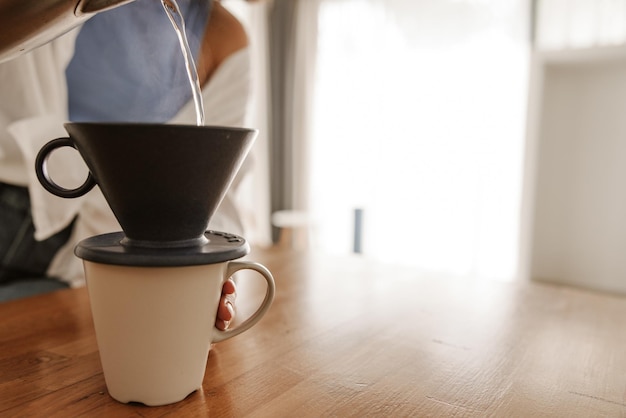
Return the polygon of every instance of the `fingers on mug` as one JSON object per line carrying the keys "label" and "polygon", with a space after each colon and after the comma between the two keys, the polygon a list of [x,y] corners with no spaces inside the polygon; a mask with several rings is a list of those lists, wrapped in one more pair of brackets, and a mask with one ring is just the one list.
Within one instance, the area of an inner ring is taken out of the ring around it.
{"label": "fingers on mug", "polygon": [[74,198],[82,196],[91,190],[97,184],[90,171],[87,178],[83,184],[77,188],[71,189],[65,188],[55,183],[48,173],[47,164],[48,159],[52,152],[59,148],[67,146],[76,149],[75,145],[70,138],[64,138],[58,138],[51,141],[44,145],[40,150],[36,158],[35,165],[35,169],[37,177],[42,186],[49,192],[60,197],[67,198]]}
{"label": "fingers on mug", "polygon": [[266,267],[261,264],[253,262],[237,261],[231,261],[228,265],[225,279],[232,277],[238,270],[250,269],[259,273],[263,276],[267,283],[267,289],[264,299],[258,309],[248,318],[242,323],[235,328],[229,329],[223,331],[216,328],[215,335],[212,342],[216,343],[235,336],[249,329],[257,323],[265,314],[269,308],[274,298],[275,290],[275,285],[273,277],[271,273]]}

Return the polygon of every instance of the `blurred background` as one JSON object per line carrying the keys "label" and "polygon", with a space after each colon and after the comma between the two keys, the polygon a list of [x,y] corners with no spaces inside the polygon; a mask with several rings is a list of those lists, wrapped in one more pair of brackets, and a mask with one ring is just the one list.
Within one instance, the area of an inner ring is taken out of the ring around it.
{"label": "blurred background", "polygon": [[248,3],[231,0],[223,3],[246,23],[254,49],[255,89],[250,125],[262,130],[254,152],[256,174],[248,179],[239,199],[248,209],[248,239],[261,246],[276,242],[339,254],[356,253],[390,263],[410,265],[434,274],[509,280],[532,277],[607,289],[626,289],[623,251],[626,247],[626,223],[621,220],[626,198],[620,190],[626,128],[621,112],[626,104],[626,0],[278,0]]}

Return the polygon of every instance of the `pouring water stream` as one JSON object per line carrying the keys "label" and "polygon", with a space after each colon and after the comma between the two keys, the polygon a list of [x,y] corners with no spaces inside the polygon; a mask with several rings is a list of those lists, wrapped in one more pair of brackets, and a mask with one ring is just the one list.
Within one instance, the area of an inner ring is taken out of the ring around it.
{"label": "pouring water stream", "polygon": [[196,66],[187,39],[185,29],[185,22],[176,0],[161,0],[162,5],[169,19],[173,26],[178,38],[184,58],[187,72],[192,91],[193,98],[195,106],[197,123],[198,126],[203,126],[205,117],[202,93]]}

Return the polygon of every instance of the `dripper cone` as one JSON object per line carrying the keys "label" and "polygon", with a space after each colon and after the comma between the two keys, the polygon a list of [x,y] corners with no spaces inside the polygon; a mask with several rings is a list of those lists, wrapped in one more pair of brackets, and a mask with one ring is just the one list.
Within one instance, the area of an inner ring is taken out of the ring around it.
{"label": "dripper cone", "polygon": [[71,143],[80,153],[126,235],[123,244],[131,246],[158,247],[177,247],[203,244],[206,240],[204,233],[208,224],[242,164],[257,134],[256,130],[238,128],[205,126],[117,123],[69,123],[64,126],[69,133]]}

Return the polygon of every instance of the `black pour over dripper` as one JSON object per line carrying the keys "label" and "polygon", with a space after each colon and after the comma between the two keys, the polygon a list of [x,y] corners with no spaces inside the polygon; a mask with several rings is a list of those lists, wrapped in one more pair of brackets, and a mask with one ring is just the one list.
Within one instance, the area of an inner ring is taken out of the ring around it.
{"label": "black pour over dripper", "polygon": [[[84,194],[97,184],[120,224],[125,235],[121,244],[134,247],[169,248],[196,246],[206,243],[205,231],[210,219],[221,202],[251,147],[258,131],[251,129],[209,126],[119,123],[66,123],[69,138],[59,138],[51,141],[42,148],[37,156],[36,170],[40,183],[50,192],[62,197],[77,197]],[[69,145],[78,150],[91,173],[83,186],[76,189],[66,189],[56,184],[47,173],[46,162],[52,150]]]}

